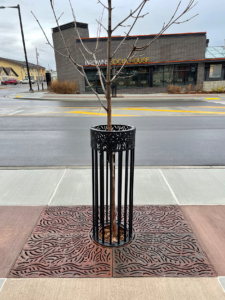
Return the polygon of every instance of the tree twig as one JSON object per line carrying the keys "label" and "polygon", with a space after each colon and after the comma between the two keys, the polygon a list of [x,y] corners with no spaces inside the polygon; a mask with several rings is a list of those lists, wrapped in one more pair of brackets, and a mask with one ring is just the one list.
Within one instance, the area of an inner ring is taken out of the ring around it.
{"label": "tree twig", "polygon": [[61,18],[64,13],[64,12],[59,16],[58,20]]}
{"label": "tree twig", "polygon": [[96,19],[96,20],[99,24],[100,26],[104,28],[106,32],[108,31],[103,24]]}
{"label": "tree twig", "polygon": [[132,12],[132,10],[131,10],[129,15],[119,23],[112,29],[112,33],[113,32],[122,24],[126,21],[132,16],[140,9],[142,5],[145,5],[147,1],[150,1],[148,0],[143,0],[139,6]]}
{"label": "tree twig", "polygon": [[108,7],[101,2],[102,1],[98,0],[98,4],[99,2],[104,8],[108,10]]}

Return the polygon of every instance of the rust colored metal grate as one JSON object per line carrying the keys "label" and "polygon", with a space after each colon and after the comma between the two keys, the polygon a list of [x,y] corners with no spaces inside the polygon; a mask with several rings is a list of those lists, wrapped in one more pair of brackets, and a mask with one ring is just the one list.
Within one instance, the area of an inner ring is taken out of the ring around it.
{"label": "rust colored metal grate", "polygon": [[92,206],[77,206],[75,207],[53,207],[47,208],[42,214],[37,224],[27,242],[24,246],[16,262],[9,275],[10,278],[61,277],[111,277],[156,276],[178,277],[187,276],[215,276],[214,271],[204,252],[202,250],[193,233],[178,206],[134,206],[134,219],[133,223],[134,237],[129,244],[115,248],[104,247],[96,243],[92,237]]}

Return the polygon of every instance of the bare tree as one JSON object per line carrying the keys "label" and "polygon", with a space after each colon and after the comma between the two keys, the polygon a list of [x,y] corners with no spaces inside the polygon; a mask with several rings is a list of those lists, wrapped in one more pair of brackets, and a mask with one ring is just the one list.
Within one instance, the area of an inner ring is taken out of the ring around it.
{"label": "bare tree", "polygon": [[[32,13],[40,27],[47,41],[47,44],[51,46],[57,53],[67,58],[68,58],[80,75],[84,77],[89,87],[98,99],[100,103],[107,113],[107,119],[108,131],[112,131],[111,104],[111,85],[119,78],[124,68],[130,59],[137,57],[137,53],[145,50],[153,44],[168,28],[174,24],[179,24],[187,22],[198,15],[197,14],[185,20],[180,20],[183,16],[196,6],[195,0],[189,0],[188,4],[185,9],[178,13],[182,1],[180,1],[168,23],[164,23],[161,30],[159,32],[151,41],[143,46],[138,46],[138,38],[130,45],[131,47],[130,51],[127,55],[120,67],[116,69],[113,75],[111,75],[111,61],[121,47],[129,36],[138,19],[144,18],[149,13],[142,14],[142,11],[146,4],[150,0],[142,0],[135,10],[130,10],[129,14],[112,29],[112,0],[107,0],[105,5],[101,0],[97,2],[103,6],[103,11],[101,17],[97,20],[98,26],[96,43],[94,51],[89,49],[83,42],[77,27],[76,19],[73,7],[70,0],[68,0],[71,8],[74,24],[75,33],[80,41],[82,48],[79,49],[86,62],[87,61],[85,53],[93,57],[94,65],[96,67],[99,77],[102,89],[105,95],[107,105],[104,105],[97,92],[93,88],[89,81],[84,69],[84,66],[80,64],[72,57],[71,52],[62,33],[59,23],[59,19],[61,18],[62,14],[57,18],[54,7],[53,0],[50,0],[50,2],[54,17],[63,43],[66,50],[66,54],[62,53],[51,44],[37,17]],[[107,33],[108,38],[107,43],[107,69],[106,78],[99,66],[96,56],[97,52],[102,51],[102,49],[99,50],[99,41],[102,27]],[[112,35],[119,27],[127,27],[128,29],[120,43],[112,53]],[[117,232],[115,213],[115,183],[114,172],[112,171],[112,205],[113,235],[116,238]],[[108,14],[108,23],[105,27],[102,22],[104,10],[106,10]],[[126,25],[126,21],[131,21],[131,25]]]}

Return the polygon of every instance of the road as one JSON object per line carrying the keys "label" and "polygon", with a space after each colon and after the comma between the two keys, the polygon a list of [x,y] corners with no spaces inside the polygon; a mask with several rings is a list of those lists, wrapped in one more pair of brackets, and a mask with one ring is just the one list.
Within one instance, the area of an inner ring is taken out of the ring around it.
{"label": "road", "polygon": [[[100,109],[97,102],[68,102],[13,100],[4,97],[11,93],[15,93],[24,88],[16,86],[9,89],[0,89],[0,108],[1,112],[0,123],[0,166],[4,167],[45,166],[91,166],[90,134],[89,130],[91,126],[106,123],[106,117],[97,115]],[[120,116],[113,118],[114,123],[123,123],[135,125],[137,129],[136,152],[136,166],[220,166],[225,165],[225,157],[224,153],[225,145],[225,102],[202,101],[178,102],[144,102],[138,101],[126,102],[116,102],[115,112]],[[139,107],[144,107],[145,111],[140,111]],[[129,110],[133,108],[137,111]]]}

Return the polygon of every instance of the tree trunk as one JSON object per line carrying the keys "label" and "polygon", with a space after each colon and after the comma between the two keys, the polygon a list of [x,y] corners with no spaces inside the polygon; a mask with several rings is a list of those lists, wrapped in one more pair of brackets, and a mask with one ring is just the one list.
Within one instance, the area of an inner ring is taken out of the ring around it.
{"label": "tree trunk", "polygon": [[[108,130],[110,131],[112,130],[111,113],[111,94],[110,96],[111,88],[111,81],[110,83],[111,77],[111,27],[111,17],[112,11],[111,4],[111,0],[108,0],[108,33],[107,54],[107,69],[106,88],[107,108],[107,120]],[[112,222],[112,233],[113,237],[117,236],[116,218],[115,211],[115,184],[114,167],[114,163],[113,154],[112,157],[112,175],[111,173],[112,181],[112,196],[111,194],[112,200],[112,210],[111,214]]]}

